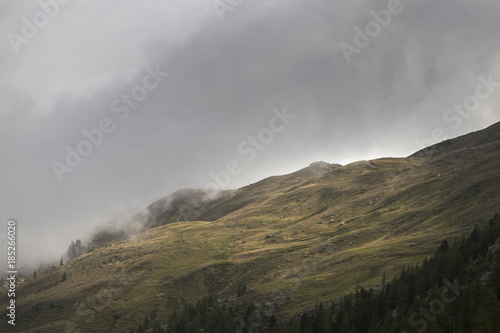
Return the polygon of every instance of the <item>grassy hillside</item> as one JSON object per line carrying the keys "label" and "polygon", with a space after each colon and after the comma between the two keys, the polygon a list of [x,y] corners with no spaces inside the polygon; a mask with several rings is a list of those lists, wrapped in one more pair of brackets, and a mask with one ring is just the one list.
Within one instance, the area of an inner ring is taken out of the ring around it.
{"label": "grassy hillside", "polygon": [[[323,333],[410,332],[498,332],[500,320],[500,258],[500,217],[498,213],[487,225],[476,226],[470,235],[456,240],[451,244],[444,240],[431,258],[425,258],[421,264],[404,266],[400,274],[391,280],[384,276],[381,281],[382,287],[376,290],[360,288],[338,300],[327,303],[322,302],[294,317],[285,325],[277,319],[276,314],[267,312],[266,306],[258,308],[251,304],[239,309],[233,308],[229,302],[218,302],[216,296],[212,294],[206,296],[194,303],[185,305],[181,312],[175,312],[169,316],[166,329],[161,327],[160,321],[150,322],[148,316],[137,329],[137,333],[144,332],[152,326],[152,333],[217,332],[223,333],[244,332],[259,332],[274,333],[278,332],[301,333],[319,332]],[[238,290],[239,295],[243,295],[245,288]]]}
{"label": "grassy hillside", "polygon": [[[150,216],[146,216],[151,226],[160,225],[135,236],[95,250],[36,277],[29,277],[18,288],[18,323],[14,331],[61,332],[119,332],[137,327],[146,314],[154,318],[165,318],[185,302],[192,302],[211,292],[237,306],[254,303],[281,318],[288,318],[320,302],[337,298],[355,289],[357,285],[377,288],[385,270],[391,278],[405,264],[418,262],[433,253],[442,240],[451,239],[470,232],[476,223],[485,222],[498,211],[500,176],[500,127],[498,123],[491,128],[442,143],[405,158],[387,158],[353,163],[345,166],[316,164],[289,175],[273,177],[214,198],[197,191],[185,192],[182,200],[153,205]],[[181,219],[180,207],[190,212],[190,219]],[[246,293],[237,296],[242,285],[246,286]],[[5,310],[6,299],[3,295],[0,304]]]}

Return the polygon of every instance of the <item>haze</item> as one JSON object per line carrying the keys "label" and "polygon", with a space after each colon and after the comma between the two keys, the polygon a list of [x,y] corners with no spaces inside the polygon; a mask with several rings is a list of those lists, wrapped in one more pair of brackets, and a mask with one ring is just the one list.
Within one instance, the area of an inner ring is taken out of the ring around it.
{"label": "haze", "polygon": [[[57,260],[73,239],[83,238],[97,226],[110,221],[123,221],[156,200],[182,187],[204,187],[215,180],[210,176],[229,169],[232,173],[225,188],[237,188],[272,175],[290,173],[318,160],[341,164],[387,156],[406,156],[430,144],[486,127],[499,121],[500,44],[499,1],[486,0],[401,1],[390,18],[376,15],[395,6],[394,1],[234,1],[230,2],[196,1],[67,1],[10,1],[0,3],[0,129],[0,220],[18,219],[18,259],[23,266],[35,267],[42,261]],[[458,112],[454,105],[472,101],[479,91],[478,103],[469,111]],[[88,156],[72,157],[73,167],[67,162],[68,148],[85,152]],[[365,26],[380,19],[377,30],[366,35]],[[34,25],[34,18],[42,21],[35,30],[25,27],[27,21]],[[50,11],[47,23],[40,13],[44,6]],[[346,56],[345,44],[357,49]],[[357,26],[366,36],[358,37]]]}

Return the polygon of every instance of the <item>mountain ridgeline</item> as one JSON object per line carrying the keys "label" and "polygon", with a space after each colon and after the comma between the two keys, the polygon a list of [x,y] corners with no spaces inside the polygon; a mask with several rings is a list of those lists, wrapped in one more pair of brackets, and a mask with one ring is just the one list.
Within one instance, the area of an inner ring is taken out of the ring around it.
{"label": "mountain ridgeline", "polygon": [[331,164],[324,162],[315,162],[308,167],[288,175],[277,177],[272,177],[258,183],[239,190],[214,190],[192,189],[181,189],[164,198],[158,200],[149,206],[142,212],[134,216],[130,224],[124,228],[110,227],[104,226],[91,236],[91,244],[106,245],[129,238],[133,234],[170,223],[196,221],[215,221],[256,201],[266,197],[266,192],[259,193],[265,183],[274,180],[272,191],[281,188],[288,188],[301,180],[305,181],[315,179],[342,165],[336,164]]}
{"label": "mountain ridgeline", "polygon": [[[17,288],[17,320],[14,332],[199,332],[203,327],[208,332],[392,332],[400,331],[495,332],[498,304],[498,217],[491,219],[500,209],[500,122],[487,129],[442,142],[405,158],[386,158],[357,162],[342,166],[320,162],[288,175],[271,177],[239,189],[226,191],[182,190],[154,203],[136,216],[127,228],[103,229],[94,235],[90,251],[73,249],[80,254],[60,266],[27,278]],[[4,307],[8,298],[1,296],[0,303]]]}

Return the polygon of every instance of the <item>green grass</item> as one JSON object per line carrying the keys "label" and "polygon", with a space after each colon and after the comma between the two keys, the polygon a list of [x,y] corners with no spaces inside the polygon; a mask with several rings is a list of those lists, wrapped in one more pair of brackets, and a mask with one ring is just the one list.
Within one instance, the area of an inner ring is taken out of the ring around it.
{"label": "green grass", "polygon": [[[49,272],[39,273],[36,279],[29,277],[24,284],[18,286],[18,324],[13,331],[27,331],[54,332],[72,321],[84,331],[108,332],[113,316],[118,316],[112,332],[120,332],[136,326],[154,309],[158,318],[163,318],[186,302],[193,302],[210,292],[237,304],[268,301],[275,302],[280,318],[287,318],[319,302],[336,298],[359,286],[379,286],[384,271],[391,277],[405,264],[418,262],[432,253],[443,239],[452,239],[469,233],[475,223],[487,221],[497,211],[500,180],[500,144],[495,140],[483,145],[480,150],[467,150],[455,145],[459,152],[439,148],[434,158],[387,158],[339,167],[323,175],[315,175],[305,169],[290,175],[269,178],[208,203],[198,210],[197,217],[204,221],[176,222],[175,212],[160,212],[150,221],[167,224],[144,232],[131,239],[97,249]],[[236,298],[236,289],[243,282],[250,289],[244,296]],[[50,309],[51,300],[63,308],[58,312]],[[57,284],[64,272],[68,275],[67,281]],[[7,299],[3,296],[0,306],[4,306]],[[110,291],[114,297],[102,298]],[[468,142],[455,138],[466,147]],[[91,318],[85,311],[93,313]]]}

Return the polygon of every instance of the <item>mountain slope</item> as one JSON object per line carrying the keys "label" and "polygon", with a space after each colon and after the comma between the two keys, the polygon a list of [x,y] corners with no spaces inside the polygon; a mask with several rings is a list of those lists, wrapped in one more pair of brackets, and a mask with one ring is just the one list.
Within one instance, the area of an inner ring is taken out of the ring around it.
{"label": "mountain slope", "polygon": [[[151,226],[162,225],[125,240],[73,259],[63,266],[27,279],[18,289],[18,331],[36,328],[42,332],[79,329],[83,332],[120,332],[137,326],[147,315],[162,319],[187,301],[194,301],[211,291],[236,306],[256,302],[281,318],[287,318],[318,302],[332,299],[353,290],[357,286],[377,286],[385,270],[392,277],[404,264],[417,262],[431,254],[443,239],[453,239],[471,231],[475,224],[484,223],[498,211],[500,176],[500,142],[496,126],[425,149],[407,158],[386,158],[343,165],[314,164],[293,174],[270,178],[209,200],[196,200],[205,194],[195,190],[187,191],[180,201],[167,205],[153,204],[150,212]],[[180,220],[178,207],[192,207],[190,221]],[[247,293],[237,296],[242,285],[246,286]],[[61,283],[64,272],[68,278]]]}
{"label": "mountain slope", "polygon": [[464,151],[465,150],[486,148],[493,149],[498,148],[498,145],[491,145],[491,143],[500,142],[500,121],[483,130],[471,133],[452,139],[446,140],[440,143],[421,150],[410,156],[411,157],[437,157],[452,152]]}

